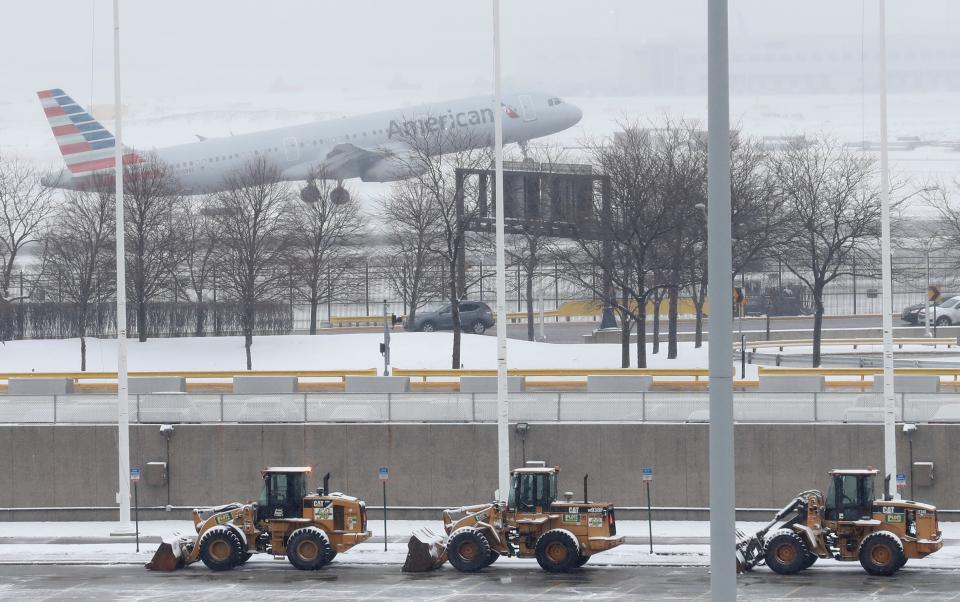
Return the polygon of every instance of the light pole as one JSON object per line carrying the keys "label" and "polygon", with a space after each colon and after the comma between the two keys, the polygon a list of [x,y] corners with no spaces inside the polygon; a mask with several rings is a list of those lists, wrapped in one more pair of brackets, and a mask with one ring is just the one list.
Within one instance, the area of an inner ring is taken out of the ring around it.
{"label": "light pole", "polygon": [[883,342],[884,455],[885,493],[893,499],[900,499],[896,486],[896,447],[895,414],[896,402],[895,398],[892,324],[892,282],[889,177],[887,138],[887,69],[885,19],[885,0],[879,0],[880,73],[880,165],[882,297],[881,305]]}
{"label": "light pole", "polygon": [[495,200],[496,310],[497,354],[497,400],[496,404],[498,457],[498,492],[500,500],[505,500],[509,489],[509,474],[510,468],[509,451],[507,365],[506,319],[505,294],[506,284],[504,218],[503,149],[501,69],[500,44],[500,0],[493,0],[494,62],[494,143],[495,165]]}
{"label": "light pole", "polygon": [[732,270],[731,229],[729,114],[728,29],[727,0],[710,0],[708,6],[708,272],[708,294],[710,306],[709,351],[709,418],[710,567],[711,598],[716,601],[731,601],[736,599],[736,573],[735,558],[731,550],[735,550],[734,450],[732,336],[732,297],[729,286]]}
{"label": "light pole", "polygon": [[127,338],[126,313],[124,227],[122,117],[120,66],[120,45],[119,0],[113,0],[114,49],[114,84],[115,150],[114,154],[116,245],[116,275],[117,347],[118,461],[118,488],[117,501],[119,505],[119,526],[115,533],[132,533],[130,518],[129,422],[128,411]]}

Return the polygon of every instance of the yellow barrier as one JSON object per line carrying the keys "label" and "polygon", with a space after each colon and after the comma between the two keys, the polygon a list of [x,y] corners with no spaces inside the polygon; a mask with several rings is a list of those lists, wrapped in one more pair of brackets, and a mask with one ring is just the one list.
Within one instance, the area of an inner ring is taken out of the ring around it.
{"label": "yellow barrier", "polygon": [[[782,351],[784,347],[810,346],[814,345],[812,339],[785,339],[781,340],[759,341],[747,341],[745,346],[754,351],[761,348],[777,348]],[[943,345],[949,348],[958,344],[957,338],[936,338],[917,337],[913,338],[900,338],[894,339],[894,344],[901,348],[905,345],[931,345],[935,348],[939,345]],[[853,346],[856,350],[857,346],[883,345],[882,339],[868,338],[848,338],[846,339],[822,339],[821,346]],[[738,340],[734,344],[735,349],[740,349],[740,344]]]}
{"label": "yellow barrier", "polygon": [[[529,368],[525,369],[509,369],[508,374],[512,376],[537,377],[578,377],[594,375],[639,375],[692,377],[696,380],[709,375],[709,370],[704,368],[600,368],[568,369],[542,368]],[[395,376],[405,376],[426,379],[430,377],[490,376],[496,376],[496,370],[488,369],[408,369],[396,368],[391,372]]]}
{"label": "yellow barrier", "polygon": [[[376,376],[378,372],[374,367],[369,369],[345,370],[270,370],[248,371],[237,370],[233,371],[154,371],[130,372],[129,377],[182,377],[188,379],[220,379],[231,378],[235,376],[293,376],[303,378],[344,378],[349,375]],[[29,372],[25,373],[0,373],[0,380],[8,380],[12,378],[65,378],[77,380],[113,380],[117,378],[117,372]]]}
{"label": "yellow barrier", "polygon": [[[868,376],[882,375],[883,369],[879,367],[871,368],[797,368],[767,367],[759,366],[758,375],[811,375],[834,376],[860,376],[862,381]],[[952,376],[955,381],[960,377],[960,369],[950,368],[905,368],[895,368],[895,374],[904,375],[925,375]]]}
{"label": "yellow barrier", "polygon": [[330,318],[331,325],[336,326],[342,326],[347,324],[366,325],[382,325],[384,322],[384,317],[382,316],[335,316]]}

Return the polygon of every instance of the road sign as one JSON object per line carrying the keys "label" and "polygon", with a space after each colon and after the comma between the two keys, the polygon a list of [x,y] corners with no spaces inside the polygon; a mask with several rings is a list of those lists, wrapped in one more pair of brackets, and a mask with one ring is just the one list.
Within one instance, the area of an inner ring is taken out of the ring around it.
{"label": "road sign", "polygon": [[642,470],[642,480],[645,482],[653,480],[653,467],[643,467]]}
{"label": "road sign", "polygon": [[141,472],[139,467],[130,467],[130,481],[134,483],[138,483],[140,479]]}
{"label": "road sign", "polygon": [[746,298],[742,288],[738,287],[733,287],[733,305],[746,305]]}
{"label": "road sign", "polygon": [[938,287],[934,285],[930,285],[928,288],[928,298],[930,302],[935,303],[939,303],[942,297],[942,294]]}
{"label": "road sign", "polygon": [[388,480],[389,476],[389,472],[388,467],[379,467],[378,471],[379,479],[383,481],[384,481]]}
{"label": "road sign", "polygon": [[896,485],[897,489],[901,489],[905,488],[906,484],[906,475],[902,473],[898,473],[896,476]]}

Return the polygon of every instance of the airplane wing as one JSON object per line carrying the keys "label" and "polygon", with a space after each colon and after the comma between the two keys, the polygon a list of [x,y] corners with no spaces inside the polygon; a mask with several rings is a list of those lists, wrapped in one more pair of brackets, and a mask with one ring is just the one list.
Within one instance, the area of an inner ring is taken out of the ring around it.
{"label": "airplane wing", "polygon": [[405,145],[381,146],[374,148],[365,148],[349,143],[340,143],[332,148],[325,156],[293,166],[284,171],[284,175],[291,179],[305,179],[321,173],[328,178],[348,179],[361,177],[377,164],[385,160],[389,160],[409,151]]}

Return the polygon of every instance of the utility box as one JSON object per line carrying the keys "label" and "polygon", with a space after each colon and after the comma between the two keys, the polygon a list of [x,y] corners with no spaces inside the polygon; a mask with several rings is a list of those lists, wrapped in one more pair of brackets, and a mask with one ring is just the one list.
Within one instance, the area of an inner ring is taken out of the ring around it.
{"label": "utility box", "polygon": [[930,461],[915,461],[913,464],[913,472],[914,484],[919,487],[929,487],[933,485],[934,481],[934,463]]}
{"label": "utility box", "polygon": [[147,462],[144,472],[144,481],[146,485],[153,486],[162,486],[166,484],[167,480],[167,462]]}

